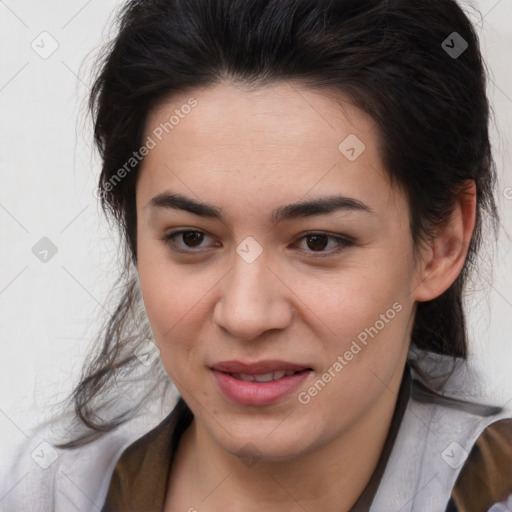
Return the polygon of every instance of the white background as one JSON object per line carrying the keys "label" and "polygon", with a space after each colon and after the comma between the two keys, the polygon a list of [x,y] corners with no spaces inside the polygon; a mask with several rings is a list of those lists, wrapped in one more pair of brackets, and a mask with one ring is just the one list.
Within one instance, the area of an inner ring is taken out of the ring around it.
{"label": "white background", "polygon": [[[99,159],[91,145],[91,123],[86,114],[91,64],[109,32],[109,20],[119,2],[114,0],[26,1],[0,0],[0,43],[1,173],[0,206],[1,243],[0,290],[1,321],[0,398],[0,432],[12,442],[22,440],[26,431],[51,414],[49,406],[67,395],[77,381],[84,356],[98,327],[100,315],[112,305],[105,302],[117,269],[116,243],[93,194],[99,171]],[[503,405],[512,399],[512,267],[510,259],[512,216],[511,128],[512,110],[512,0],[483,0],[474,3],[483,15],[483,23],[474,17],[490,72],[489,94],[495,111],[497,127],[492,134],[500,178],[497,194],[502,218],[500,244],[494,255],[494,277],[482,267],[482,279],[475,281],[477,290],[468,306],[473,361],[488,372],[492,383],[489,395]],[[32,253],[33,245],[45,235],[59,248],[57,254],[47,263],[40,262]],[[44,60],[30,46],[45,30],[58,42],[58,49]]]}

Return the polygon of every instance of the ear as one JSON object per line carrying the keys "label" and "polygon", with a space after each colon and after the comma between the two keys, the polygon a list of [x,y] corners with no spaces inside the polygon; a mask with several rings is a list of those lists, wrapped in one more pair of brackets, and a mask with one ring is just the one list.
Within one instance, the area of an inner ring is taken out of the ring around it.
{"label": "ear", "polygon": [[462,270],[464,264],[475,225],[476,213],[476,186],[474,180],[466,180],[459,192],[454,199],[453,211],[447,223],[443,226],[438,228],[435,237],[422,249],[421,264],[418,269],[418,280],[412,293],[414,299],[420,302],[428,301],[437,297],[449,288]]}

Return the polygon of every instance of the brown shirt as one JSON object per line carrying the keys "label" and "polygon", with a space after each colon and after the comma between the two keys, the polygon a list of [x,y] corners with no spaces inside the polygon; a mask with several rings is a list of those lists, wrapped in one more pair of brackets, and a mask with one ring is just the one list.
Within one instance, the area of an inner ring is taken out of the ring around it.
{"label": "brown shirt", "polygon": [[[163,512],[169,478],[175,453],[181,436],[191,423],[193,415],[181,397],[173,410],[159,425],[127,447],[123,452],[114,470],[102,512]],[[477,441],[459,475],[446,512],[485,512],[496,502],[505,500],[512,491],[512,418],[496,422],[486,428]],[[412,380],[409,367],[406,366],[390,428],[378,463],[366,487],[349,512],[367,512],[377,491],[408,402],[411,395]]]}

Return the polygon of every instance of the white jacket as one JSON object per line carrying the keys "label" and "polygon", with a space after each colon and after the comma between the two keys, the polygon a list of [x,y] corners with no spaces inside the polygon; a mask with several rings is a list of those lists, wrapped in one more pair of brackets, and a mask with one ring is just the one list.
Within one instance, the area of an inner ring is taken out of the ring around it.
{"label": "white jacket", "polygon": [[[51,444],[65,440],[67,420],[61,417],[35,429],[26,442],[12,451],[8,460],[2,460],[0,470],[0,512],[99,512],[103,506],[115,465],[125,448],[161,422],[171,410],[154,410],[138,415],[114,431],[85,446],[69,450],[56,450]],[[473,445],[483,430],[494,421],[512,417],[511,403],[499,413],[485,416],[448,407],[421,402],[411,396],[384,473],[371,508],[370,512],[444,512],[457,477]],[[481,379],[476,372],[470,372],[463,361],[459,361],[456,370],[443,389],[443,393],[468,401],[481,402]],[[441,373],[449,366],[450,358],[413,349],[409,357],[415,359],[420,355],[428,357],[420,366],[431,373]],[[508,509],[495,505],[490,510],[497,512]],[[422,381],[413,371],[413,378]]]}

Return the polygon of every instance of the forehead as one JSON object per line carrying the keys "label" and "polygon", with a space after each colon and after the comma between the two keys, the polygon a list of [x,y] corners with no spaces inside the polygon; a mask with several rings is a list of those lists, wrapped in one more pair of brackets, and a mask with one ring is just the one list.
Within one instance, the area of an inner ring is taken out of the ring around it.
{"label": "forehead", "polygon": [[195,89],[169,97],[150,112],[146,121],[145,136],[154,139],[155,146],[145,158],[140,170],[137,194],[156,195],[167,187],[211,200],[213,194],[220,198],[246,197],[263,192],[262,198],[276,206],[282,204],[284,196],[291,202],[306,194],[320,195],[337,191],[361,200],[377,188],[389,188],[388,180],[379,156],[376,124],[370,117],[341,96],[327,90],[312,90],[298,83],[287,81],[253,89],[226,83]]}
{"label": "forehead", "polygon": [[[202,147],[231,145],[235,147],[249,142],[254,149],[285,144],[298,148],[311,147],[337,148],[342,139],[351,133],[358,133],[365,138],[374,137],[375,123],[370,117],[355,106],[345,97],[328,89],[313,90],[291,80],[254,88],[228,83],[221,83],[172,95],[162,102],[149,113],[145,132],[150,133],[162,123],[170,120],[175,114],[171,129],[162,134],[164,138],[171,130],[175,136],[193,136],[195,142]],[[198,104],[192,108],[187,107],[192,96]]]}

